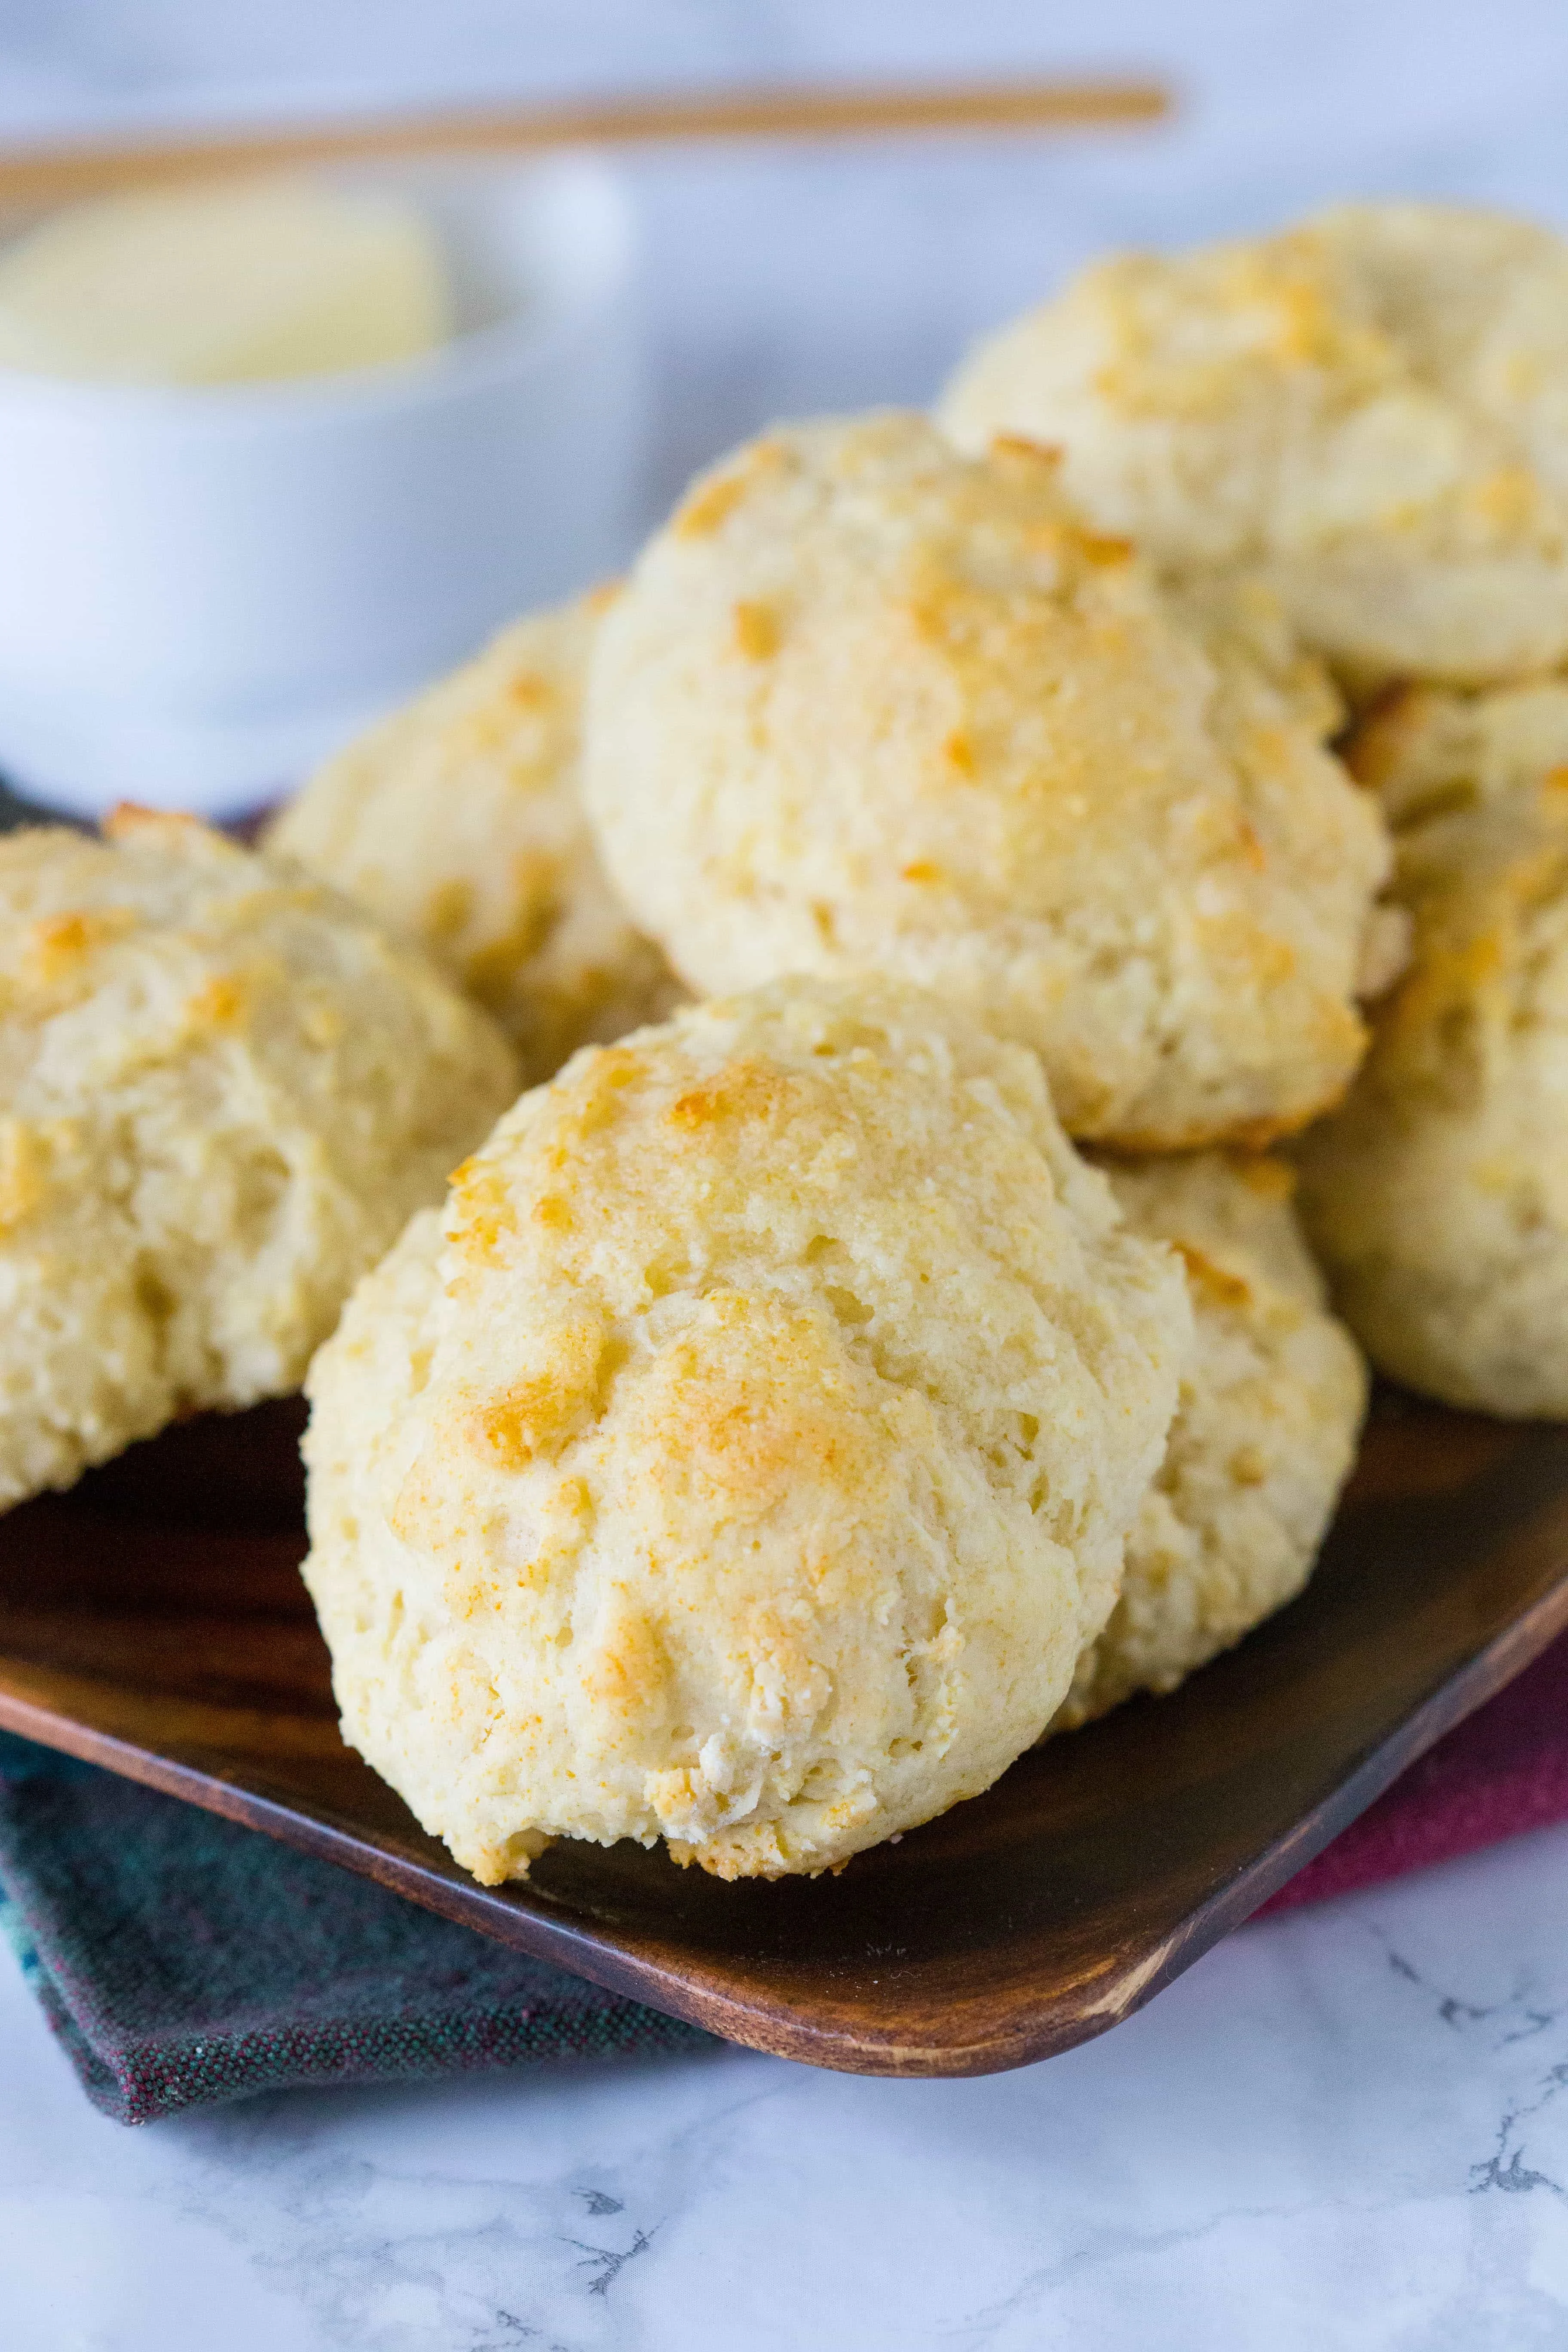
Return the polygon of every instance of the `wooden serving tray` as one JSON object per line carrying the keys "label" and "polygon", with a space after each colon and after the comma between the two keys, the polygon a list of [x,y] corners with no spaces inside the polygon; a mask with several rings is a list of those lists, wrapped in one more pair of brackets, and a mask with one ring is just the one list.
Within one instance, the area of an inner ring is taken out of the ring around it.
{"label": "wooden serving tray", "polygon": [[487,1891],[469,1879],[338,1737],[326,1655],[295,1568],[302,1551],[297,1405],[189,1422],[81,1482],[0,1518],[0,1723],[364,1873],[432,1909],[745,2044],[829,2067],[885,2075],[974,2074],[1037,2060],[1100,2032],[1148,2000],[1303,1864],[1422,1750],[1520,1669],[1568,1622],[1568,1429],[1504,1425],[1385,1396],[1319,1572],[1302,1599],[1168,1699],[1140,1702],[1021,1759],[987,1795],[821,1879],[726,1885],[632,1845],[557,1844],[524,1885]]}

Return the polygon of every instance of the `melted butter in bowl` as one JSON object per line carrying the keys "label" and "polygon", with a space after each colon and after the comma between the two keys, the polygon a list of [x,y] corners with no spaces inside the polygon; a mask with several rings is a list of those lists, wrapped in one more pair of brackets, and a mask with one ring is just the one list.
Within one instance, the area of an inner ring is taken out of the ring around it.
{"label": "melted butter in bowl", "polygon": [[86,381],[188,385],[252,383],[321,375],[416,357],[441,346],[453,333],[452,302],[441,241],[419,207],[397,196],[297,180],[268,180],[140,194],[77,206],[47,219],[0,254],[0,365],[33,373]]}

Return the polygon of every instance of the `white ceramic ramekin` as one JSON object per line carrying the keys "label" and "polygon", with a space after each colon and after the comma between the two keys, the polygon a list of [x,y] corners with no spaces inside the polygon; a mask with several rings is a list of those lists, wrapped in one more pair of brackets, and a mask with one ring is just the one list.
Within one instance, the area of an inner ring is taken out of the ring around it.
{"label": "white ceramic ramekin", "polygon": [[196,389],[80,384],[0,371],[0,775],[31,798],[89,814],[121,799],[229,815],[271,796],[371,717],[468,653],[510,614],[589,582],[623,560],[643,406],[631,300],[632,222],[617,181],[594,158],[574,156],[510,167],[363,167],[331,176],[408,195],[435,222],[447,254],[462,332],[441,351],[413,362],[296,383]]}

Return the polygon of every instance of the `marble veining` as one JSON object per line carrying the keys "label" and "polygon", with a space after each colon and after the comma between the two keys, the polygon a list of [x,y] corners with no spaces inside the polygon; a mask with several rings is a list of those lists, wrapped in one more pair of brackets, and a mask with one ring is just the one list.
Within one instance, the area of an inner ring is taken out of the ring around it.
{"label": "marble veining", "polygon": [[1568,1832],[1548,1831],[1415,1879],[1242,1930],[1131,2021],[1059,2061],[972,2083],[894,2084],[829,2075],[736,2052],[411,2089],[279,2095],[129,2133],[86,2108],[15,1977],[0,1976],[0,2343],[12,2352],[207,2352],[218,2305],[231,2352],[488,2352],[523,2344],[549,2352],[790,2352],[805,2345],[877,2352],[1032,2352],[1061,2343],[1152,2352],[1391,2347],[1511,2352],[1568,2340]]}

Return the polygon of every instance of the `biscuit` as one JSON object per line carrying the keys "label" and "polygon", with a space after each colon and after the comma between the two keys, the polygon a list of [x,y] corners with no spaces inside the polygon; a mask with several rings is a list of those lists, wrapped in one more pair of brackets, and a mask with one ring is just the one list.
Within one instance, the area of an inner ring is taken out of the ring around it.
{"label": "biscuit", "polygon": [[184,819],[125,813],[104,843],[62,829],[13,833],[0,843],[0,1506],[58,1486],[193,1407],[238,1407],[295,1387],[353,1286],[511,1097],[516,1076],[506,1040],[412,950],[392,944],[348,903]]}
{"label": "biscuit", "polygon": [[1304,1140],[1302,1209],[1342,1312],[1378,1366],[1392,1377],[1450,1402],[1508,1416],[1568,1416],[1568,687],[1553,683],[1470,698],[1430,691],[1400,698],[1358,740],[1357,758],[1398,817],[1397,886],[1414,919],[1415,949],[1407,976],[1377,1013],[1369,1062],[1342,1111]]}
{"label": "biscuit", "polygon": [[1404,686],[1386,693],[1363,713],[1344,745],[1345,761],[1359,782],[1377,794],[1391,825],[1398,831],[1433,816],[1533,791],[1554,771],[1568,772],[1568,679],[1553,676],[1507,688],[1469,693],[1433,687]]}
{"label": "biscuit", "polygon": [[924,986],[1044,1056],[1058,1111],[1070,1133],[1152,1150],[1292,1130],[1341,1094],[1364,1049],[1353,992],[1389,852],[1379,814],[1302,721],[1294,692],[1268,674],[1238,630],[1187,628],[1125,544],[1087,531],[1062,500],[1052,465],[1026,446],[965,461],[917,416],[891,414],[775,431],[706,478],[646,551],[601,630],[589,687],[586,797],[613,879],[685,980],[701,994],[738,990],[794,971],[845,977],[882,971]]}
{"label": "biscuit", "polygon": [[985,1789],[1039,1734],[1115,1600],[1125,1536],[1160,1458],[1192,1329],[1184,1282],[1173,1255],[1121,1231],[1109,1186],[1064,1142],[1037,1060],[912,991],[801,980],[688,1012],[612,1047],[584,1050],[552,1083],[524,1097],[458,1176],[444,1216],[422,1214],[357,1293],[310,1372],[309,1583],[331,1654],[345,1735],[483,1883],[521,1875],[549,1838],[666,1840],[676,1858],[726,1878],[820,1871]]}
{"label": "biscuit", "polygon": [[1164,1457],[1129,1540],[1121,1594],[1104,1631],[1084,1654],[1052,1731],[1087,1722],[1140,1689],[1164,1693],[1296,1596],[1307,1580],[1357,1447],[1368,1392],[1365,1368],[1354,1340],[1326,1308],[1323,1281],[1307,1250],[1290,1201],[1294,1175],[1282,1161],[1214,1153],[1137,1164],[1108,1163],[1106,1171],[1131,1231],[1174,1245],[1187,1270],[1196,1337]]}
{"label": "biscuit", "polygon": [[1568,242],[1542,228],[1497,213],[1436,205],[1392,203],[1342,205],[1274,236],[1167,255],[1127,253],[1090,267],[1057,297],[979,347],[947,388],[939,415],[961,447],[982,448],[995,433],[1020,434],[1062,448],[1066,487],[1100,530],[1133,535],[1152,561],[1176,573],[1242,567],[1271,585],[1308,643],[1331,656],[1358,687],[1392,675],[1482,684],[1555,665],[1568,649]]}
{"label": "biscuit", "polygon": [[679,992],[658,950],[636,931],[604,875],[580,803],[581,703],[586,662],[604,594],[514,623],[475,660],[370,730],[326,764],[272,824],[267,845],[363,903],[384,922],[414,937],[508,1032],[521,1058],[527,1084],[547,1077],[584,1042],[606,1042],[669,1009]]}

